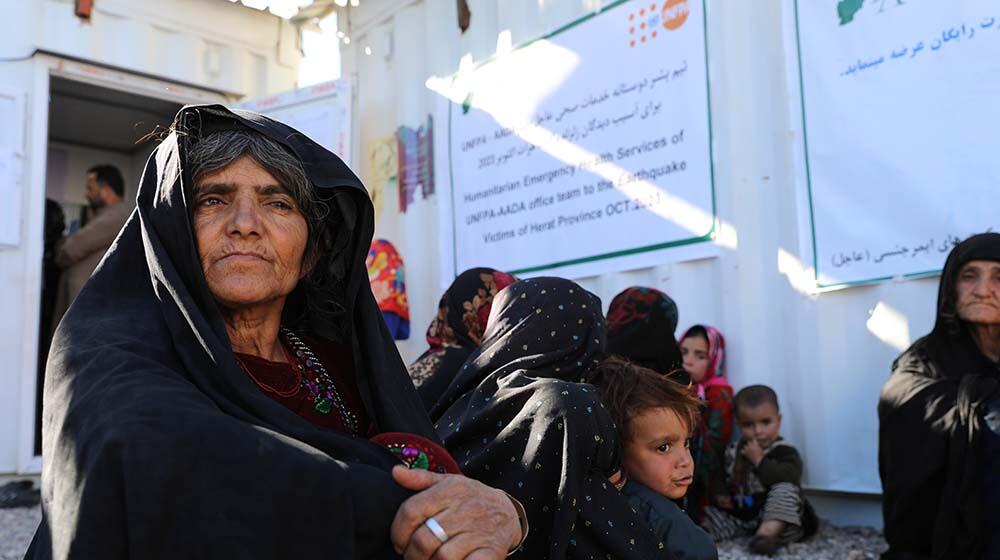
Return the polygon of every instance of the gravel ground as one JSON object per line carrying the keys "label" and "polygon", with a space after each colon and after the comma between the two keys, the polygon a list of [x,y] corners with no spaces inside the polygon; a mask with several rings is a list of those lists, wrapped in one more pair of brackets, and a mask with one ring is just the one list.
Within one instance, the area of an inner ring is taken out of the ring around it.
{"label": "gravel ground", "polygon": [[[876,559],[886,546],[880,531],[866,527],[835,527],[825,523],[816,535],[804,542],[792,544],[780,550],[774,558],[804,560],[851,560]],[[20,560],[22,555],[40,520],[40,507],[28,508],[0,509],[0,560]],[[749,537],[720,543],[718,548],[720,560],[742,560],[767,558],[749,553],[746,547]]]}
{"label": "gravel ground", "polygon": [[[773,558],[804,560],[847,560],[876,559],[887,547],[881,532],[869,527],[835,527],[824,521],[818,533],[806,541],[795,543],[781,549]],[[747,549],[747,543],[751,540],[747,537],[719,543],[718,548],[720,560],[764,559],[768,557],[752,554]]]}
{"label": "gravel ground", "polygon": [[0,560],[20,560],[41,518],[40,506],[30,508],[0,509]]}

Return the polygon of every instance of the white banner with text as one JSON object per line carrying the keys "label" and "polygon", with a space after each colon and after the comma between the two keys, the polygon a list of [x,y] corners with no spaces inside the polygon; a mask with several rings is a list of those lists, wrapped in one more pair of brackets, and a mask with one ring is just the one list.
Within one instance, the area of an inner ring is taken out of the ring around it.
{"label": "white banner with text", "polygon": [[447,98],[447,165],[439,172],[444,191],[442,233],[453,241],[453,273],[475,266],[490,266],[524,275],[554,273],[577,277],[715,255],[715,220],[704,11],[702,2],[682,0],[634,1],[620,2],[570,24],[553,33],[454,76],[443,93]]}
{"label": "white banner with text", "polygon": [[790,56],[799,56],[801,82],[793,85],[800,90],[806,146],[806,214],[802,239],[811,239],[816,282],[820,288],[845,286],[889,278],[932,274],[940,271],[952,246],[966,236],[1000,226],[1000,160],[997,156],[996,124],[1000,123],[1000,4],[993,0],[917,1],[844,0],[835,2],[800,1],[790,5],[797,35],[789,41]]}

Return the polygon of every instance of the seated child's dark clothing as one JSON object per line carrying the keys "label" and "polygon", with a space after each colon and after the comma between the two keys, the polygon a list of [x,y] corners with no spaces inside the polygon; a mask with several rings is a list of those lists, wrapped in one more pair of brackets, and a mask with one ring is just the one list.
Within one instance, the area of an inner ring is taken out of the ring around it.
{"label": "seated child's dark clothing", "polygon": [[764,452],[764,457],[756,468],[742,455],[743,441],[735,442],[728,446],[725,456],[726,482],[733,506],[732,510],[715,507],[707,508],[703,525],[715,540],[722,540],[741,535],[753,534],[762,522],[770,520],[784,521],[787,525],[778,540],[783,544],[797,541],[813,534],[817,530],[818,520],[811,506],[802,495],[801,484],[803,469],[802,461],[795,447],[779,438]]}
{"label": "seated child's dark clothing", "polygon": [[665,546],[663,557],[673,560],[717,560],[718,554],[712,539],[702,528],[698,527],[682,509],[672,500],[660,494],[635,480],[629,480],[622,490],[628,499],[630,505],[636,510]]}

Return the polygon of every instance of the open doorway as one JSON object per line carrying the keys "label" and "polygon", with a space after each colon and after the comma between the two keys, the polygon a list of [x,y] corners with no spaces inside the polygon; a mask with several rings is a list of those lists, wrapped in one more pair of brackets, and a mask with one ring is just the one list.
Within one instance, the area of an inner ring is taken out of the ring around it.
{"label": "open doorway", "polygon": [[[97,166],[112,166],[120,172],[124,186],[119,211],[130,210],[134,205],[136,189],[146,161],[157,143],[150,134],[168,128],[182,104],[174,102],[51,75],[49,89],[48,142],[46,159],[44,249],[43,256],[35,415],[34,452],[36,456],[41,454],[41,412],[45,364],[54,328],[67,301],[59,301],[61,291],[65,300],[74,297],[74,287],[66,284],[73,266],[76,275],[99,259],[78,258],[79,254],[57,260],[61,247],[70,236],[82,234],[94,217],[108,209],[87,199],[88,171]],[[102,256],[109,243],[96,249]],[[78,259],[69,264],[67,258]]]}

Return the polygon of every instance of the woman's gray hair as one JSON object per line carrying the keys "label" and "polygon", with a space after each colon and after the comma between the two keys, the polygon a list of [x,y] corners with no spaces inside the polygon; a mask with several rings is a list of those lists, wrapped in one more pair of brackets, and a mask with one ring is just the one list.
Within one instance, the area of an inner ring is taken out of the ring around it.
{"label": "woman's gray hair", "polygon": [[199,180],[210,173],[223,169],[242,156],[249,156],[278,180],[293,198],[308,223],[309,234],[302,265],[303,273],[303,300],[293,307],[299,308],[293,312],[286,304],[286,311],[295,315],[286,319],[296,322],[307,319],[306,315],[321,316],[330,321],[341,315],[344,308],[342,297],[344,278],[343,264],[338,264],[338,258],[349,243],[350,235],[337,235],[330,227],[331,212],[335,212],[336,204],[332,206],[318,196],[299,159],[280,144],[260,133],[247,129],[233,129],[210,133],[194,142],[186,155],[189,175],[195,184],[193,194],[197,193]]}
{"label": "woman's gray hair", "polygon": [[224,168],[243,155],[249,156],[276,178],[292,197],[305,217],[311,227],[326,218],[324,205],[318,200],[300,161],[280,145],[264,135],[245,129],[235,129],[211,133],[197,141],[188,154],[187,160],[191,177],[195,183],[195,194],[197,190],[197,182],[206,175]]}

